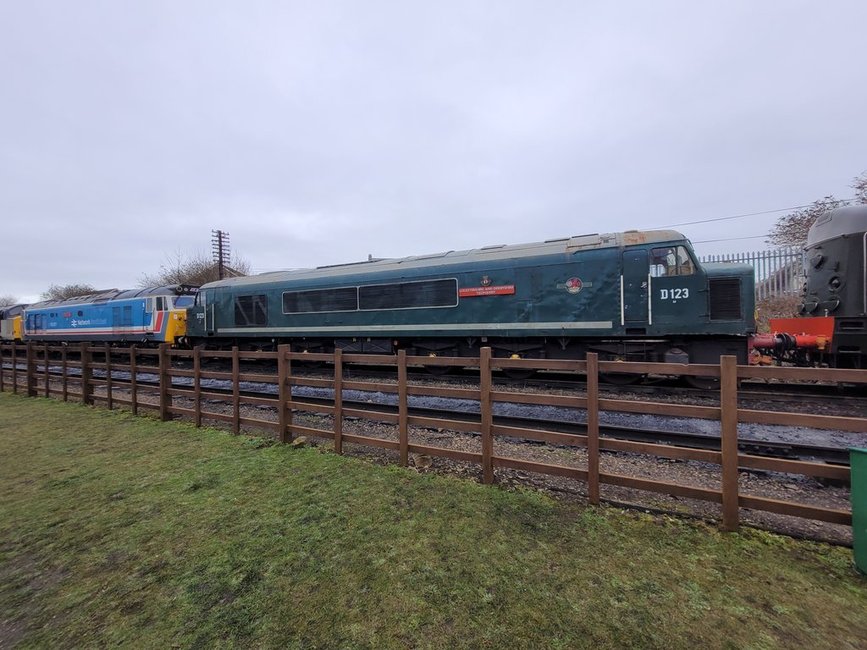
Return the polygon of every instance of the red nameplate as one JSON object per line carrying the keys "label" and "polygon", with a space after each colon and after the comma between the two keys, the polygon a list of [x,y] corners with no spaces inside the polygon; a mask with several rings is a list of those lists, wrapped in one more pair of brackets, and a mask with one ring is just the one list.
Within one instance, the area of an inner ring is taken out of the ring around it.
{"label": "red nameplate", "polygon": [[496,295],[508,295],[515,294],[515,285],[501,285],[497,286],[475,287],[463,288],[459,289],[459,297],[476,297]]}

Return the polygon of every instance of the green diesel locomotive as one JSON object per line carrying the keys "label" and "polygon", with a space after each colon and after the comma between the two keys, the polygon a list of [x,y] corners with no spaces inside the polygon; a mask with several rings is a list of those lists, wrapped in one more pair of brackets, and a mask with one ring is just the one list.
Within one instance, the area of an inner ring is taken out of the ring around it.
{"label": "green diesel locomotive", "polygon": [[736,355],[740,363],[747,363],[748,338],[755,330],[753,268],[745,264],[699,264],[688,240],[674,230],[585,235],[530,244],[496,246],[395,259],[385,259],[228,279],[203,285],[188,313],[187,343],[217,348],[235,344],[247,349],[271,349],[286,342],[297,351],[326,352],[339,348],[347,352],[389,354],[403,348],[416,355],[476,356],[481,346],[490,346],[497,356],[582,359],[589,350],[604,358],[633,361],[716,362],[721,355]]}

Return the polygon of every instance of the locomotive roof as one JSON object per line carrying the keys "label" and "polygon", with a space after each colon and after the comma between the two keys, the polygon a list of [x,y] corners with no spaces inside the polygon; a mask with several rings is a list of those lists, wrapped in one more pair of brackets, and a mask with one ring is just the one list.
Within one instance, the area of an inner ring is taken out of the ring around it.
{"label": "locomotive roof", "polygon": [[101,303],[113,300],[129,299],[138,297],[188,295],[194,293],[197,287],[180,284],[149,288],[126,290],[110,289],[64,299],[42,301],[28,306],[30,308],[38,308],[68,306],[92,303]]}
{"label": "locomotive roof", "polygon": [[672,230],[640,231],[633,230],[620,233],[590,234],[524,244],[486,246],[478,249],[445,252],[401,258],[377,259],[305,269],[272,272],[249,276],[230,278],[205,284],[203,288],[234,286],[291,280],[335,277],[350,274],[391,270],[432,267],[441,265],[471,263],[482,261],[503,260],[561,254],[571,254],[578,251],[668,242],[684,241],[685,237],[680,232]]}
{"label": "locomotive roof", "polygon": [[825,213],[817,219],[808,231],[806,247],[810,247],[836,237],[852,234],[861,234],[867,231],[867,206],[863,205],[836,208]]}
{"label": "locomotive roof", "polygon": [[27,305],[26,303],[18,303],[20,304],[8,305],[0,308],[0,319],[11,318],[18,315],[22,313],[24,309]]}

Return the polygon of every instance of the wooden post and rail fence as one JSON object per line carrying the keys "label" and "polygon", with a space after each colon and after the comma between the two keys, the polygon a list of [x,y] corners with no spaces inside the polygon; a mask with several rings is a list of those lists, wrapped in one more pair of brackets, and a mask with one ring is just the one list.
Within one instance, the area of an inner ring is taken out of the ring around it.
{"label": "wooden post and rail fence", "polygon": [[[764,457],[738,451],[738,423],[753,423],[860,432],[867,431],[867,418],[786,413],[743,409],[738,406],[738,383],[740,379],[791,380],[867,383],[867,371],[738,366],[734,357],[723,357],[719,365],[601,362],[595,354],[588,354],[586,360],[516,359],[492,357],[490,348],[482,348],[477,358],[414,357],[401,350],[397,355],[348,354],[338,350],[331,354],[291,352],[286,344],[271,352],[183,350],[85,345],[54,346],[30,344],[0,344],[0,391],[80,401],[88,405],[127,406],[136,414],[147,408],[157,412],[162,421],[184,416],[200,427],[206,421],[228,423],[235,435],[246,429],[272,431],[283,444],[300,435],[332,439],[336,453],[343,453],[345,444],[372,446],[394,451],[399,464],[408,466],[411,454],[422,454],[480,465],[483,483],[494,483],[498,469],[512,469],[565,477],[586,483],[589,502],[599,504],[602,484],[719,503],[723,530],[737,530],[741,507],[851,526],[851,511],[779,500],[742,492],[738,481],[740,470],[762,470],[849,481],[849,467],[814,462]],[[714,420],[720,422],[720,448],[711,450],[600,437],[600,410]],[[718,379],[719,406],[701,406],[600,397],[599,375],[621,373],[688,375]],[[711,463],[721,467],[719,488],[700,487],[604,471],[604,452],[628,452],[663,458]],[[497,424],[493,405],[505,402],[570,408],[586,414],[586,431],[583,435]],[[587,375],[584,395],[543,394],[498,389],[491,375],[497,370],[528,369],[574,372]],[[533,441],[586,450],[586,466],[548,464],[497,454],[496,438]],[[431,386],[410,382],[407,368],[432,365],[478,367],[479,388]],[[410,397],[436,397],[478,401],[481,410],[477,421],[452,420],[412,414]],[[479,452],[420,444],[412,439],[411,427],[440,429],[479,435]],[[398,402],[397,413],[345,407],[343,397],[345,389],[395,394]],[[346,368],[354,363],[396,367],[396,382],[355,381],[347,378]],[[394,424],[395,436],[378,437],[345,431],[345,417]],[[299,385],[334,390],[333,404],[314,403],[292,393]],[[332,363],[333,374],[326,378],[297,375],[292,366],[300,362]],[[330,430],[299,424],[297,413],[318,413],[332,417]],[[241,361],[268,360],[276,363],[276,372],[242,372]],[[242,395],[241,382],[273,385],[273,395]],[[276,420],[249,417],[245,405],[275,407]],[[232,371],[202,369],[203,359],[228,359]],[[230,382],[230,394],[203,385],[203,379]],[[224,411],[205,411],[205,405],[221,402]],[[175,397],[188,400],[190,407],[176,406]],[[157,376],[158,382],[144,380],[143,374]]]}

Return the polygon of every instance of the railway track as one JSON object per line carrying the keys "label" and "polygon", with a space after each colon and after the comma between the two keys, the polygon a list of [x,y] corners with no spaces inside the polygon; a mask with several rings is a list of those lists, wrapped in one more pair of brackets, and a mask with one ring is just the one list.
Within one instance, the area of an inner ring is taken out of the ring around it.
{"label": "railway track", "polygon": [[[849,454],[847,448],[780,441],[751,440],[742,438],[739,442],[739,450],[744,453],[770,457],[822,462],[845,466],[849,465]],[[720,450],[720,439],[718,435],[601,423],[600,436],[607,438],[681,446],[716,451]],[[586,424],[574,420],[494,414],[494,424],[508,427],[534,429],[574,435],[586,435]],[[478,420],[477,402],[470,400],[460,400],[464,408],[434,408],[412,404],[409,409],[409,415],[447,421],[473,422]],[[305,392],[304,387],[295,387],[293,398],[298,410],[304,410],[304,404],[333,406],[333,395],[329,389],[309,389]],[[393,415],[399,411],[396,405],[382,400],[372,401],[368,399],[347,399],[347,393],[361,393],[361,391],[345,391],[343,408]],[[225,395],[228,400],[232,395],[232,390],[222,385],[228,382],[217,380],[202,380],[202,389],[211,394]],[[152,378],[157,368],[143,368],[137,377],[137,385],[155,388],[159,382]],[[269,390],[240,390],[241,397],[275,397],[277,386],[268,386]],[[112,372],[112,383],[117,386],[130,384],[127,372]],[[190,388],[192,379],[175,377],[172,383],[174,388]],[[94,376],[104,375],[104,371],[94,369]],[[327,394],[318,396],[310,392],[314,390]],[[59,371],[50,371],[51,375],[60,376]],[[543,444],[528,440],[527,444]],[[376,393],[365,393],[372,396]]]}
{"label": "railway track", "polygon": [[[849,466],[848,450],[834,447],[788,443],[784,442],[741,440],[738,449],[744,453],[780,458],[823,462]],[[720,451],[720,438],[713,435],[600,424],[600,436],[615,439],[675,445],[708,450]],[[586,423],[571,421],[497,415],[492,419],[495,425],[517,428],[537,429],[575,435],[586,435]],[[419,407],[409,407],[409,415],[437,419],[470,422],[478,420],[478,413]],[[399,411],[395,405],[343,399],[344,408],[395,414]],[[304,402],[323,405],[333,405],[333,399],[306,397],[294,401],[302,411]],[[250,396],[262,396],[262,393],[250,392]]]}

